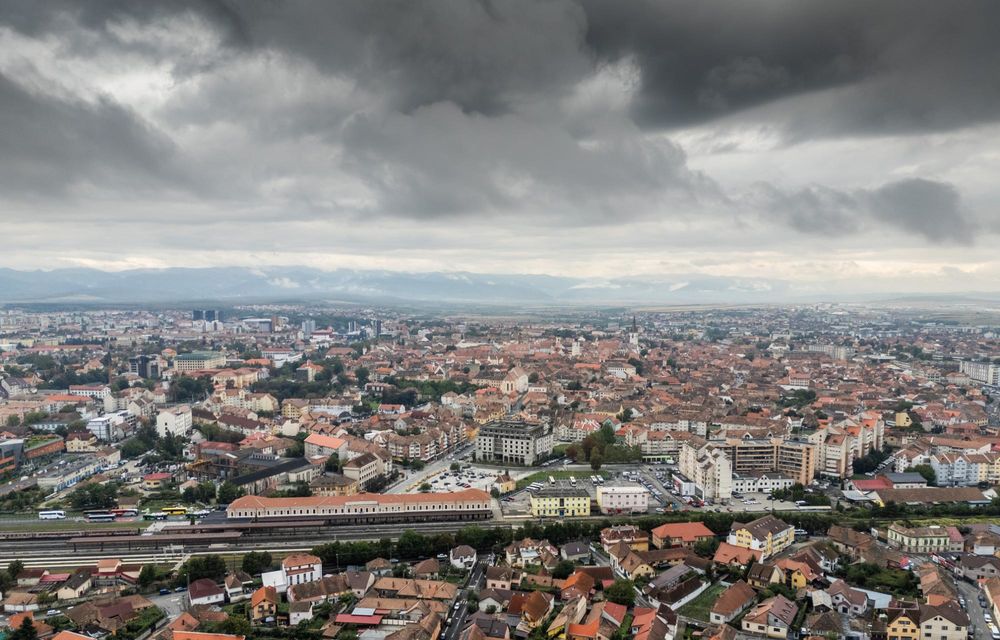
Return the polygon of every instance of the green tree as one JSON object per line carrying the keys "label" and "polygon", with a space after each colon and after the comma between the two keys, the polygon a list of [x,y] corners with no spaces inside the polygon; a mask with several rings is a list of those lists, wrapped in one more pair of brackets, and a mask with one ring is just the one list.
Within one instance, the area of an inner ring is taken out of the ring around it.
{"label": "green tree", "polygon": [[932,466],[927,464],[922,464],[913,466],[906,469],[907,472],[915,472],[921,474],[930,486],[936,486],[936,473]]}
{"label": "green tree", "polygon": [[248,638],[252,636],[253,629],[248,619],[242,616],[231,615],[227,617],[219,626],[219,632],[223,633],[246,637]]}
{"label": "green tree", "polygon": [[266,571],[272,566],[273,560],[271,554],[265,551],[251,551],[242,558],[242,570],[248,574],[254,576]]}
{"label": "green tree", "polygon": [[9,640],[38,640],[38,634],[30,617],[25,617],[18,628],[9,636]]}
{"label": "green tree", "polygon": [[244,495],[245,491],[240,487],[228,481],[219,486],[217,500],[219,504],[229,504],[238,498]]}
{"label": "green tree", "polygon": [[552,577],[560,580],[564,580],[574,573],[576,566],[573,562],[566,560],[561,560],[552,571]]}
{"label": "green tree", "polygon": [[7,417],[6,422],[7,427],[15,427],[20,425],[20,416],[12,414]]}
{"label": "green tree", "polygon": [[6,572],[10,579],[16,582],[18,575],[23,571],[24,565],[22,561],[14,559],[10,562],[7,567]]}
{"label": "green tree", "polygon": [[715,555],[720,543],[718,539],[713,537],[714,538],[701,540],[695,543],[693,549],[696,554],[702,557],[711,558]]}
{"label": "green tree", "polygon": [[182,566],[178,574],[181,579],[187,579],[192,581],[204,578],[208,578],[217,581],[221,580],[227,572],[227,567],[224,560],[218,555],[211,554],[203,556],[193,556],[186,562]]}
{"label": "green tree", "polygon": [[630,607],[634,604],[635,596],[634,583],[630,580],[619,579],[605,589],[605,596],[608,601]]}
{"label": "green tree", "polygon": [[145,588],[149,587],[157,579],[158,575],[157,571],[154,565],[150,564],[144,564],[139,574],[138,581],[140,587]]}
{"label": "green tree", "polygon": [[369,381],[370,373],[368,369],[364,367],[357,367],[354,372],[356,381],[359,387],[363,387]]}
{"label": "green tree", "polygon": [[595,451],[591,453],[590,460],[590,465],[592,470],[596,471],[600,469],[602,465],[603,461],[603,457],[600,453]]}

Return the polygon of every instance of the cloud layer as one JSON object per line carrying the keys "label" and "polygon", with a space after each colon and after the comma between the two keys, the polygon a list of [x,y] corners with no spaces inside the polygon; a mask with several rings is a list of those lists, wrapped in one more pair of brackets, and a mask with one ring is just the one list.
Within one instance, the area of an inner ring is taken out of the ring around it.
{"label": "cloud layer", "polygon": [[997,3],[760,1],[703,3],[552,1],[198,2],[10,2],[0,18],[0,219],[12,248],[0,263],[15,267],[299,264],[400,269],[497,271],[609,276],[693,273],[787,278],[811,287],[846,287],[841,277],[855,267],[868,287],[875,279],[913,290],[935,281],[987,289],[1000,267],[989,248],[998,229],[994,176],[1000,167],[1000,87],[992,77],[1000,57],[993,27],[1000,17]]}

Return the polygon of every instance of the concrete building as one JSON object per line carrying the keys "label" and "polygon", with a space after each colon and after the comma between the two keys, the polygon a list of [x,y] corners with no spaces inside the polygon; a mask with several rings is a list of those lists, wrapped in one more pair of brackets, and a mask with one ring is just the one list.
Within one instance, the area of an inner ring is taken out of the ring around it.
{"label": "concrete building", "polygon": [[982,383],[996,386],[1000,384],[1000,365],[987,362],[961,361],[960,366],[960,372],[965,374],[971,379]]}
{"label": "concrete building", "polygon": [[608,486],[601,485],[597,489],[597,504],[602,514],[636,513],[646,513],[648,509],[649,491],[640,485],[636,484]]}
{"label": "concrete building", "polygon": [[697,496],[707,500],[725,501],[732,497],[732,487],[733,469],[725,450],[713,444],[701,442],[685,442],[681,449],[679,459],[679,472],[694,484]]}
{"label": "concrete building", "polygon": [[156,422],[156,427],[158,435],[162,438],[170,434],[180,437],[185,437],[190,435],[193,425],[191,408],[187,405],[179,405],[179,406],[162,409],[158,412]]}
{"label": "concrete building", "polygon": [[487,423],[480,427],[476,441],[476,460],[529,466],[550,455],[553,447],[553,435],[551,427],[544,423],[532,423],[515,420],[500,420]]}

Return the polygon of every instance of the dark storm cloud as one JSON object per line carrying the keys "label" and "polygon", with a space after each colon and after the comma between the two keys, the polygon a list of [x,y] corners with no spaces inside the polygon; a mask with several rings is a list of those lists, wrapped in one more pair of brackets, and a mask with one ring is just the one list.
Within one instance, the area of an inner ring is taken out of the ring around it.
{"label": "dark storm cloud", "polygon": [[641,97],[634,106],[635,117],[648,126],[681,126],[704,122],[781,99],[826,90],[842,91],[826,97],[821,109],[788,114],[793,137],[842,133],[894,133],[946,129],[997,118],[1000,113],[1000,86],[995,75],[1000,56],[995,40],[1000,19],[1000,3],[983,0],[949,3],[926,0],[881,2],[806,0],[704,1],[693,4],[655,0],[611,3],[587,0],[588,43],[601,59],[634,58],[642,73]]}
{"label": "dark storm cloud", "polygon": [[0,73],[0,167],[0,182],[4,195],[50,196],[67,192],[72,186],[84,183],[139,191],[186,183],[191,186],[187,177],[172,164],[174,149],[169,139],[152,130],[132,113],[111,100],[99,100],[95,103],[58,98],[51,95],[33,93]]}
{"label": "dark storm cloud", "polygon": [[[309,204],[309,215],[327,216],[345,209],[371,217],[386,214],[422,219],[511,213],[548,218],[553,223],[628,221],[651,216],[724,218],[736,206],[710,177],[690,169],[684,149],[658,133],[715,121],[771,125],[791,141],[866,134],[918,134],[996,120],[1000,112],[1000,48],[995,44],[1000,2],[760,0],[729,2],[471,0],[302,2],[298,1],[38,2],[21,0],[4,4],[0,25],[55,44],[56,58],[127,54],[168,69],[170,85],[144,112],[112,89],[75,98],[69,86],[37,88],[28,79],[0,75],[0,183],[6,195],[66,192],[71,185],[86,183],[120,191],[124,199],[157,202],[156,189],[198,192],[210,198],[260,200],[262,216],[294,216],[283,207],[290,199]],[[755,203],[770,207],[769,218],[797,231],[844,237],[880,225],[935,242],[969,243],[977,226],[954,185],[915,178],[868,190],[816,186],[785,191],[760,186]],[[634,95],[620,85],[606,90],[633,98],[574,108],[565,105],[597,100],[579,89],[604,71],[621,66],[638,75]],[[189,49],[170,29],[209,30],[211,50]],[[339,199],[341,182],[366,188]],[[135,34],[130,23],[160,28]]]}
{"label": "dark storm cloud", "polygon": [[949,183],[924,179],[906,179],[889,183],[873,190],[860,190],[849,193],[823,187],[811,187],[788,193],[766,184],[757,184],[751,196],[754,205],[800,232],[829,237],[848,236],[870,228],[873,224],[886,226],[898,232],[921,237],[930,243],[953,244],[971,244],[978,225],[964,209],[959,192]]}

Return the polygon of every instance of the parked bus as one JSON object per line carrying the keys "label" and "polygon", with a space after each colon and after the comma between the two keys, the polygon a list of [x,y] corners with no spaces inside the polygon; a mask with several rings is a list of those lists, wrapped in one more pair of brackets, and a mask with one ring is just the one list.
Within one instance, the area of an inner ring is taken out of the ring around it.
{"label": "parked bus", "polygon": [[87,512],[85,516],[88,522],[111,522],[115,521],[116,517],[113,513],[107,512]]}
{"label": "parked bus", "polygon": [[553,476],[549,476],[548,479],[550,485],[554,485],[555,484],[555,480]]}
{"label": "parked bus", "polygon": [[798,505],[797,509],[801,511],[811,511],[815,512],[826,511],[831,511],[831,505]]}
{"label": "parked bus", "polygon": [[47,511],[40,511],[38,514],[38,518],[41,520],[49,520],[66,519],[65,510],[49,510]]}
{"label": "parked bus", "polygon": [[168,517],[166,513],[158,512],[148,512],[143,514],[143,519],[148,521],[151,520],[164,520]]}
{"label": "parked bus", "polygon": [[576,481],[576,477],[571,475],[570,480],[571,485],[575,487],[577,483]]}
{"label": "parked bus", "polygon": [[187,514],[187,509],[179,506],[174,507],[164,507],[160,511],[170,516],[183,516]]}
{"label": "parked bus", "polygon": [[113,509],[110,512],[118,517],[136,517],[139,513],[138,509],[132,508],[119,508]]}

